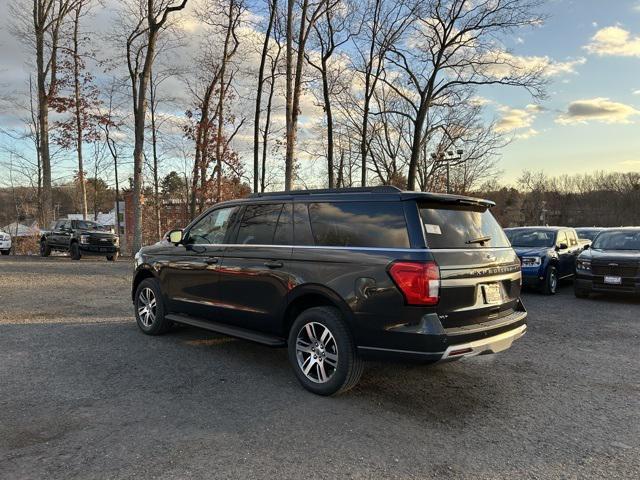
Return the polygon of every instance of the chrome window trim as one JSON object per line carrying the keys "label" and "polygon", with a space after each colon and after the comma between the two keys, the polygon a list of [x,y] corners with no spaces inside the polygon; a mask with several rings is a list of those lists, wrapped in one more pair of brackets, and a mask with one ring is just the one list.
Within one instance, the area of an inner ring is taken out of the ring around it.
{"label": "chrome window trim", "polygon": [[191,246],[212,247],[218,247],[225,248],[229,247],[250,248],[288,248],[311,249],[357,250],[368,251],[388,251],[411,252],[483,252],[499,250],[512,250],[512,247],[467,248],[440,249],[420,248],[403,248],[381,247],[367,247],[345,246],[328,246],[306,245],[283,245],[261,244],[190,244]]}

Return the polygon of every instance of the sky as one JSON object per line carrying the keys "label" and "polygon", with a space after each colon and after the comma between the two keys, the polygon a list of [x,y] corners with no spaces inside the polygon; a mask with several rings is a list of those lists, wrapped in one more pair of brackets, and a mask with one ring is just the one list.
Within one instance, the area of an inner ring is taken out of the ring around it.
{"label": "sky", "polygon": [[[543,170],[550,175],[586,173],[598,170],[615,171],[640,171],[640,0],[548,0],[543,10],[547,17],[545,23],[537,28],[515,32],[506,42],[509,51],[523,62],[534,64],[543,63],[548,67],[548,97],[537,102],[525,91],[507,88],[486,88],[478,92],[481,100],[486,106],[487,118],[496,122],[496,128],[512,141],[503,150],[498,164],[502,173],[500,181],[505,184],[513,184],[524,170]],[[12,36],[8,28],[9,15],[6,0],[0,1],[0,93],[25,91],[29,73],[25,50]],[[0,112],[0,128],[12,128],[19,125],[19,114],[5,106]],[[0,163],[5,160],[2,146],[15,141],[0,134]],[[312,102],[307,102],[308,110],[302,116],[321,115],[321,110],[312,108]],[[70,160],[66,170],[71,171],[73,164]],[[171,89],[182,88],[177,84],[172,84]],[[0,180],[7,173],[0,171]]]}
{"label": "sky", "polygon": [[503,90],[485,93],[499,119],[511,133],[513,140],[503,151],[500,167],[504,171],[503,182],[513,182],[524,169],[545,171],[550,174],[588,173],[597,170],[622,171],[640,171],[640,0],[554,0],[547,3],[546,10],[549,16],[542,27],[519,33],[512,41],[511,50],[521,56],[548,57],[559,66],[560,71],[549,79],[548,98],[535,105],[523,91]]}

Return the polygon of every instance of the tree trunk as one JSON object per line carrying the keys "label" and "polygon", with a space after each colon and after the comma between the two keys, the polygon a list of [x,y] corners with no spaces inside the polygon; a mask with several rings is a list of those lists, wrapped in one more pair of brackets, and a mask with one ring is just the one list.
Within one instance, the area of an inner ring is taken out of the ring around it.
{"label": "tree trunk", "polygon": [[328,180],[329,188],[334,188],[334,149],[333,126],[333,120],[330,94],[328,82],[327,59],[323,57],[322,60],[322,81],[324,106],[327,124],[327,158]]}
{"label": "tree trunk", "polygon": [[277,0],[272,0],[270,7],[270,14],[262,50],[258,76],[257,93],[254,120],[254,146],[253,150],[254,160],[254,172],[253,191],[258,193],[259,181],[259,153],[260,149],[259,140],[262,93],[264,82],[264,72],[266,60],[268,53],[270,37],[274,22],[277,9]]}
{"label": "tree trunk", "polygon": [[[36,31],[36,53],[37,75],[38,115],[40,146],[40,151],[42,166],[42,210],[41,215],[46,229],[52,220],[52,211],[53,205],[51,183],[51,167],[49,145],[49,121],[48,116],[49,104],[49,100],[47,92],[45,74],[44,45],[44,32],[40,32]],[[36,12],[34,8],[34,16]]]}
{"label": "tree trunk", "polygon": [[83,151],[82,147],[83,141],[83,133],[81,111],[80,78],[79,77],[79,38],[78,40],[80,16],[83,4],[79,3],[75,10],[73,35],[74,59],[74,94],[75,106],[76,128],[77,160],[78,158],[78,179],[81,189],[81,204],[83,219],[86,220],[88,215],[86,186],[83,163]]}
{"label": "tree trunk", "polygon": [[294,139],[293,128],[293,49],[292,41],[293,33],[293,13],[295,0],[288,0],[286,26],[286,108],[286,127],[285,174],[285,191],[291,190],[292,186],[293,162],[294,148],[293,143]]}
{"label": "tree trunk", "polygon": [[268,138],[271,122],[272,104],[275,87],[275,75],[276,63],[275,61],[271,73],[270,88],[266,111],[266,115],[265,124],[263,132],[262,159],[261,177],[260,186],[260,191],[264,193],[266,186],[266,163],[268,144]]}
{"label": "tree trunk", "polygon": [[150,116],[152,136],[153,169],[154,193],[154,209],[155,217],[156,235],[158,242],[162,237],[160,210],[159,179],[158,172],[157,139],[156,119],[155,115],[156,111],[156,86],[153,81],[153,74],[151,71],[150,76]]}

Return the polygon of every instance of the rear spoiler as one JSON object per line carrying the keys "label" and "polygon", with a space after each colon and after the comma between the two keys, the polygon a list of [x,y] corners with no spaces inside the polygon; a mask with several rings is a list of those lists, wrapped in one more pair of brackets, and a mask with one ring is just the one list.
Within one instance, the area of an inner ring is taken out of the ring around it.
{"label": "rear spoiler", "polygon": [[433,203],[476,206],[478,207],[491,208],[496,205],[494,201],[473,197],[445,194],[421,193],[409,194],[403,194],[403,199],[412,199],[425,201]]}

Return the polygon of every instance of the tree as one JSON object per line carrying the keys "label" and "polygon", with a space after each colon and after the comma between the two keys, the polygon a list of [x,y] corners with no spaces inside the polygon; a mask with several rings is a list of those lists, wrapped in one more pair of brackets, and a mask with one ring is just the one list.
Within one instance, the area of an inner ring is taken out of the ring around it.
{"label": "tree", "polygon": [[[52,184],[51,157],[49,141],[49,115],[50,101],[56,94],[58,86],[58,57],[62,30],[68,16],[76,6],[79,0],[31,0],[32,8],[27,8],[27,1],[16,0],[11,7],[14,31],[23,42],[35,52],[35,59],[37,103],[37,118],[39,145],[39,152],[42,169],[42,179],[41,218],[46,225],[51,220],[53,206],[52,197]],[[24,11],[31,11],[32,15],[29,22],[29,17],[24,15]]]}
{"label": "tree", "polygon": [[315,37],[319,52],[317,61],[312,55],[305,55],[309,64],[319,72],[321,80],[322,103],[326,121],[327,140],[326,154],[327,158],[328,188],[334,188],[335,182],[334,149],[334,124],[332,104],[332,97],[336,94],[336,90],[348,88],[340,79],[344,69],[330,66],[330,61],[338,49],[349,41],[355,32],[351,31],[352,18],[356,12],[355,5],[349,2],[331,4],[326,0],[327,4],[323,14],[313,26]]}
{"label": "tree", "polygon": [[[295,155],[301,90],[304,66],[306,44],[313,27],[325,10],[332,8],[340,0],[319,0],[315,2],[311,0],[301,0],[298,11],[295,10],[296,0],[288,0],[286,18],[286,121],[285,184],[285,190],[291,190],[293,185],[293,178],[295,163]],[[294,34],[295,38],[295,52],[296,56],[294,65]]]}
{"label": "tree", "polygon": [[[258,193],[260,176],[259,169],[260,163],[259,159],[260,153],[260,119],[262,108],[262,96],[265,80],[265,69],[269,50],[270,38],[278,16],[278,0],[267,0],[269,11],[269,16],[262,47],[257,82],[257,88],[254,119],[253,172],[253,191]],[[271,84],[273,87],[273,80]]]}
{"label": "tree", "polygon": [[411,153],[408,169],[407,188],[412,191],[416,186],[418,165],[425,141],[436,127],[429,120],[434,108],[445,108],[460,104],[469,99],[474,88],[480,85],[499,85],[525,88],[536,98],[544,96],[544,67],[531,68],[520,64],[510,55],[496,47],[496,38],[515,29],[539,24],[543,18],[535,12],[540,4],[539,0],[484,1],[477,3],[466,0],[443,0],[436,2],[421,3],[419,8],[403,42],[396,42],[390,46],[387,61],[395,72],[382,77],[385,84],[407,103],[412,129]]}
{"label": "tree", "polygon": [[[183,10],[188,0],[140,0],[137,5],[126,9],[123,15],[123,23],[131,26],[126,42],[127,65],[129,74],[134,121],[134,146],[133,157],[134,163],[133,192],[134,222],[133,251],[138,251],[142,245],[142,199],[143,163],[147,102],[150,77],[160,33],[167,28],[169,17],[176,12]],[[127,4],[126,0],[123,5]]]}

